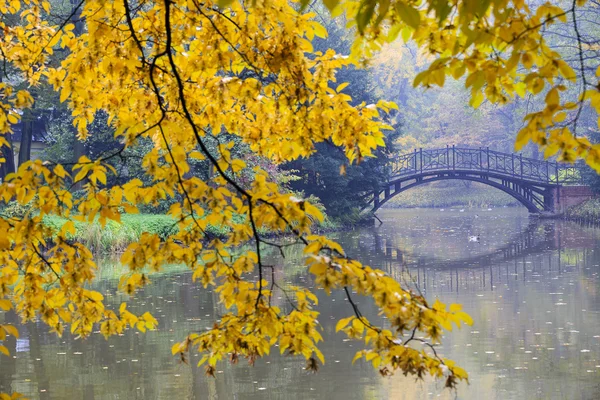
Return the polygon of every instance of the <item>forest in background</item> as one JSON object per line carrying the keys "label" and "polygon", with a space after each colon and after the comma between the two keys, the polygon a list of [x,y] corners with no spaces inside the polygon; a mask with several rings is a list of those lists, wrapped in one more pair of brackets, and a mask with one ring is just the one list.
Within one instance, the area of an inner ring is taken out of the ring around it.
{"label": "forest in background", "polygon": [[[505,105],[493,104],[486,100],[475,105],[464,78],[446,82],[444,87],[414,88],[413,82],[418,74],[427,68],[432,58],[410,44],[397,41],[384,46],[364,68],[344,67],[337,74],[337,83],[347,83],[343,91],[352,97],[354,104],[374,104],[381,100],[394,101],[400,110],[391,112],[383,117],[394,129],[386,134],[386,148],[377,150],[376,158],[368,158],[359,164],[349,164],[341,148],[328,142],[318,143],[313,156],[278,165],[256,155],[233,134],[229,139],[235,142],[231,153],[244,159],[249,166],[257,165],[266,170],[282,187],[312,201],[334,221],[344,224],[359,222],[365,192],[376,190],[387,178],[384,166],[387,159],[416,148],[436,148],[448,146],[483,147],[506,152],[514,151],[515,134],[524,126],[523,116],[544,104],[544,97],[528,93]],[[60,163],[72,163],[84,156],[94,159],[113,152],[121,146],[102,114],[97,115],[89,130],[94,133],[84,142],[78,141],[74,119],[64,102],[60,101],[59,94],[44,85],[34,88],[35,106],[25,111],[9,138],[14,148],[2,147],[3,155],[8,161],[0,166],[0,177],[12,172],[33,157]],[[444,182],[404,195],[391,201],[391,207],[431,207],[461,205],[478,207],[516,205],[513,200],[481,185],[458,182]],[[327,28],[327,34],[313,39],[314,50],[323,52],[330,48],[341,54],[349,54],[353,42],[354,30],[345,28],[348,23],[342,16],[332,20],[325,6],[314,4],[309,11],[316,12],[316,19]],[[584,63],[592,75],[600,59],[600,1],[593,0],[578,10],[583,27]],[[138,161],[154,145],[146,138],[124,152],[123,157],[110,160],[123,182],[134,177],[146,182],[149,178]],[[558,23],[547,27],[546,35],[553,50],[563,55],[566,61],[574,65],[579,61],[575,36],[569,23]],[[585,106],[579,119],[579,132],[595,143],[600,141],[597,121],[590,107]],[[164,197],[153,205],[141,207],[141,213],[164,214],[177,199]],[[69,0],[52,0],[52,5],[57,21],[69,14],[74,6]],[[193,163],[191,173],[207,179],[211,173],[208,160]],[[544,159],[537,146],[529,143],[522,155],[538,159]],[[600,191],[600,178],[590,169],[584,176],[596,191]],[[572,88],[561,96],[575,100],[577,88]],[[52,59],[57,66],[62,59],[61,51],[57,51]],[[5,207],[5,212],[24,212],[20,207]],[[534,8],[543,2],[536,0],[529,2]],[[76,197],[81,185],[73,187]],[[213,151],[220,144],[210,142]],[[241,181],[252,182],[252,175]],[[75,32],[83,28],[75,24]],[[43,147],[35,149],[36,143]]]}

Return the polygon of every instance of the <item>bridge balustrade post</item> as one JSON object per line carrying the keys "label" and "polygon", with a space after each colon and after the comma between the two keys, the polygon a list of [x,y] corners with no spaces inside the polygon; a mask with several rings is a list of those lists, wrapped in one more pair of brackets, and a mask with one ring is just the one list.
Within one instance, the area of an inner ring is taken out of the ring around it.
{"label": "bridge balustrade post", "polygon": [[559,172],[558,163],[555,163],[555,173],[556,173],[555,177],[556,185],[560,184],[559,183]]}
{"label": "bridge balustrade post", "polygon": [[448,167],[450,166],[449,155],[450,150],[449,149],[449,145],[445,146],[447,147],[446,152],[446,166]]}
{"label": "bridge balustrade post", "polygon": [[479,166],[480,170],[483,170],[483,166],[482,153],[482,147],[479,148],[478,156],[479,162]]}
{"label": "bridge balustrade post", "polygon": [[514,154],[511,155],[512,167],[512,175],[515,176],[515,169],[514,158]]}
{"label": "bridge balustrade post", "polygon": [[422,174],[423,170],[423,150],[424,149],[420,148],[420,171]]}
{"label": "bridge balustrade post", "polygon": [[414,152],[414,169],[416,173],[418,169],[417,166],[417,150],[415,147]]}
{"label": "bridge balustrade post", "polygon": [[519,156],[520,158],[520,177],[523,178],[523,165],[522,154],[521,152]]}
{"label": "bridge balustrade post", "polygon": [[456,160],[455,153],[455,145],[453,145],[452,148],[452,168],[454,171],[455,167]]}
{"label": "bridge balustrade post", "polygon": [[487,168],[489,172],[490,169],[490,157],[489,148],[488,146],[486,150],[487,156]]}
{"label": "bridge balustrade post", "polygon": [[546,160],[546,182],[550,183],[549,168],[549,162],[550,161]]}

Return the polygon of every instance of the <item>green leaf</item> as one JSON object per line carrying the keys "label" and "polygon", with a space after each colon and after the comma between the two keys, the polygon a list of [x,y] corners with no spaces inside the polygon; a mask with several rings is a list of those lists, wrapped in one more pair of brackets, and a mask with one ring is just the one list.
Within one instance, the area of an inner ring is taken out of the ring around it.
{"label": "green leaf", "polygon": [[[334,8],[339,4],[339,0],[323,0],[323,2],[325,5],[329,10],[329,11],[333,11]],[[308,5],[308,1],[304,0],[301,2],[304,3],[306,2]]]}
{"label": "green leaf", "polygon": [[420,14],[418,10],[407,4],[403,3],[396,3],[396,10],[403,22],[404,22],[408,25],[414,29],[418,28],[420,24]]}
{"label": "green leaf", "polygon": [[366,2],[362,3],[360,7],[356,17],[357,27],[360,33],[363,33],[365,29],[368,25],[374,13],[375,7],[377,3],[373,0],[369,0]]}
{"label": "green leaf", "polygon": [[389,9],[390,4],[390,0],[379,0],[378,16],[374,24],[375,26],[379,26],[379,25],[383,20],[387,14]]}

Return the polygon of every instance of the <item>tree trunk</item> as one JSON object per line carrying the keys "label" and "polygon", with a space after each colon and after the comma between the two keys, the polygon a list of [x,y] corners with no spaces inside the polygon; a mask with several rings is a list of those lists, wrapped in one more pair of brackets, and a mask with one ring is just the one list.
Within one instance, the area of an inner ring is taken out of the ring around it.
{"label": "tree trunk", "polygon": [[[5,177],[10,173],[14,173],[15,171],[14,159],[14,155],[12,147],[12,142],[10,133],[5,133],[4,135],[6,139],[9,143],[11,147],[2,146],[0,149],[0,158],[4,158],[5,160],[4,162],[0,162],[0,180],[4,181]],[[0,83],[2,83],[2,77],[0,74]]]}
{"label": "tree trunk", "polygon": [[[81,141],[76,137],[74,139],[75,140],[74,147],[74,162],[78,162],[78,161],[80,157],[86,154],[85,147],[84,143]],[[74,190],[79,190],[83,189],[83,186],[85,182],[85,179],[74,184],[73,187]],[[76,132],[75,135],[76,136]]]}
{"label": "tree trunk", "polygon": [[24,163],[31,159],[31,148],[33,129],[33,117],[32,113],[30,109],[25,109],[22,118],[22,131],[19,150],[18,159],[18,165],[19,167]]}
{"label": "tree trunk", "polygon": [[6,160],[0,164],[0,179],[4,180],[7,175],[15,172],[14,154],[12,146],[12,142],[10,133],[6,133],[5,137],[10,144],[10,147],[2,146],[1,151],[0,150],[2,157]]}

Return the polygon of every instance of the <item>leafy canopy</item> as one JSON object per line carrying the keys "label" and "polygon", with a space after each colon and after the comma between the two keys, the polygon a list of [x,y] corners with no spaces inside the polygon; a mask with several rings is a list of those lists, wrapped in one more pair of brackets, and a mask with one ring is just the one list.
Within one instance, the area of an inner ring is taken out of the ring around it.
{"label": "leafy canopy", "polygon": [[[414,85],[423,87],[444,86],[447,76],[456,79],[464,78],[466,87],[471,93],[471,105],[477,107],[485,100],[498,104],[505,104],[528,94],[545,98],[543,108],[526,114],[524,127],[517,134],[515,148],[520,151],[529,141],[539,145],[544,151],[545,158],[558,154],[560,160],[572,162],[581,157],[596,171],[600,171],[600,144],[593,144],[576,128],[584,108],[590,107],[600,114],[600,67],[586,63],[592,44],[583,38],[583,24],[586,20],[577,11],[586,4],[586,0],[564,2],[569,8],[563,8],[551,2],[534,3],[523,0],[452,1],[442,0],[407,1],[403,0],[334,0],[325,2],[334,15],[343,13],[354,18],[352,23],[358,28],[352,52],[355,57],[371,57],[384,43],[393,41],[400,37],[405,41],[413,41],[430,60],[428,67],[414,78]],[[544,34],[554,24],[567,24],[568,35],[561,31],[562,36],[574,38],[565,48],[576,48],[575,54],[570,54],[571,61],[550,45]],[[577,94],[574,99],[562,94],[572,87]],[[590,2],[591,12],[599,12],[597,4]]]}
{"label": "leafy canopy", "polygon": [[[0,184],[0,199],[31,203],[36,211],[21,218],[0,218],[0,308],[15,309],[24,321],[39,317],[60,335],[67,327],[74,335],[88,336],[97,324],[106,337],[130,327],[145,331],[158,323],[149,313],[134,316],[123,303],[118,310],[107,307],[101,294],[88,288],[97,268],[91,252],[81,244],[67,241],[75,226],[69,220],[56,232],[41,223],[45,214],[80,220],[119,221],[121,211],[135,213],[139,204],[151,204],[167,197],[180,199],[167,212],[177,221],[179,231],[164,240],[148,233],[127,248],[121,260],[130,271],[121,278],[120,288],[130,294],[149,283],[149,273],[168,263],[186,264],[200,283],[217,291],[228,312],[207,332],[193,333],[172,348],[183,358],[188,351],[201,351],[209,375],[221,359],[245,357],[251,361],[268,353],[275,343],[284,352],[305,357],[311,370],[323,361],[314,295],[308,288],[282,288],[261,258],[264,246],[283,246],[258,232],[290,233],[305,249],[305,262],[319,289],[344,290],[350,303],[349,316],[336,325],[350,337],[363,340],[366,347],[355,355],[368,361],[384,375],[399,370],[408,375],[443,377],[450,388],[468,376],[462,369],[437,355],[433,346],[453,324],[472,322],[457,304],[447,307],[439,301],[432,305],[380,271],[348,258],[339,244],[310,232],[312,221],[322,216],[312,204],[282,192],[263,170],[255,168],[251,184],[241,186],[236,178],[247,168],[245,162],[232,156],[230,143],[221,138],[235,134],[256,153],[278,163],[310,155],[318,142],[328,141],[342,148],[350,163],[371,156],[384,139],[379,113],[395,106],[387,103],[353,105],[341,86],[333,90],[337,69],[369,58],[380,45],[401,35],[436,55],[428,70],[416,76],[415,85],[443,85],[447,75],[457,78],[466,75],[475,106],[484,98],[503,103],[527,91],[538,94],[548,85],[545,109],[530,115],[517,140],[517,147],[530,139],[569,160],[581,155],[597,168],[597,147],[558,124],[589,99],[597,108],[600,94],[585,81],[580,103],[565,104],[560,101],[561,79],[577,80],[574,70],[545,45],[541,28],[570,14],[547,3],[533,13],[523,1],[359,1],[323,2],[336,14],[345,12],[358,27],[351,57],[312,50],[311,38],[326,35],[326,30],[298,5],[284,0],[233,2],[223,8],[211,1],[175,0],[136,2],[125,0],[82,0],[64,22],[54,27],[49,22],[50,3],[36,0],[0,0],[0,44],[4,78],[0,85],[0,145],[9,145],[5,136],[34,99],[26,90],[14,90],[14,82],[53,86],[71,110],[80,140],[94,134],[87,129],[101,110],[123,147],[92,160],[82,156],[75,165],[28,161]],[[140,163],[149,180],[132,179],[108,186],[109,176],[119,174],[108,162],[148,139],[154,144]],[[375,326],[363,316],[353,299],[353,292],[371,297],[389,323],[385,327]],[[203,179],[190,173],[192,160],[205,160],[213,167],[213,179]],[[275,289],[285,290],[290,302],[285,308],[270,304]],[[205,232],[209,224],[230,229],[224,238],[213,238]],[[82,184],[86,196],[74,199],[69,189]],[[1,326],[0,341],[6,334],[19,335],[14,326]],[[231,247],[249,245],[253,249],[234,256]],[[56,51],[63,55],[59,67],[51,66]],[[68,20],[85,25],[81,30]]]}

